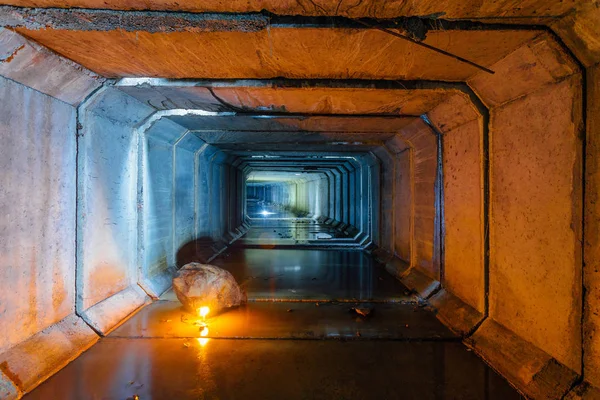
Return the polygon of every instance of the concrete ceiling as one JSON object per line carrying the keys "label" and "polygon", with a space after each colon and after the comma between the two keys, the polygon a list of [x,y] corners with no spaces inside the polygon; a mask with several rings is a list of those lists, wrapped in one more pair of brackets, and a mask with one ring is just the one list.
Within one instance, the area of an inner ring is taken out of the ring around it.
{"label": "concrete ceiling", "polygon": [[202,116],[187,115],[183,116],[172,116],[168,118],[190,131],[206,131],[210,132],[219,131],[227,131],[236,132],[245,131],[266,133],[273,132],[279,133],[294,132],[329,132],[352,133],[386,132],[390,133],[397,132],[414,121],[415,117],[403,117],[391,118],[373,116],[369,117],[314,117],[298,116],[300,117],[274,116],[267,117],[261,116],[250,116],[238,115],[214,117],[210,116]]}
{"label": "concrete ceiling", "polygon": [[340,114],[378,114],[421,115],[435,107],[446,98],[448,91],[444,89],[394,90],[335,88],[290,88],[251,87],[247,88],[214,88],[213,92],[226,103],[245,110],[263,111],[265,110],[295,113]]}
{"label": "concrete ceiling", "polygon": [[215,132],[196,132],[196,136],[207,143],[215,145],[238,143],[244,144],[249,143],[257,144],[261,143],[265,144],[272,143],[282,144],[287,143],[315,143],[350,144],[350,142],[382,142],[394,136],[394,133],[373,133],[321,132],[317,133],[311,132],[241,132],[230,132],[217,131]]}
{"label": "concrete ceiling", "polygon": [[[387,79],[465,81],[478,72],[477,68],[450,57],[374,29],[358,29],[293,27],[273,28],[254,31],[157,32],[112,30],[99,31],[59,29],[37,29],[17,28],[18,32],[101,75],[108,77],[147,77],[225,79],[257,78],[262,79],[282,77],[296,79]],[[507,30],[449,30],[429,31],[423,43],[440,48],[484,66],[490,66],[541,32],[533,30]]]}
{"label": "concrete ceiling", "polygon": [[554,17],[561,16],[573,9],[578,2],[573,0],[469,0],[446,2],[435,0],[421,0],[417,1],[397,0],[380,1],[330,0],[196,0],[185,1],[165,0],[4,0],[2,4],[7,4],[26,7],[56,7],[69,8],[74,7],[125,10],[160,10],[202,12],[257,12],[264,10],[277,14],[288,15],[342,15],[352,17],[365,17],[392,18],[400,16],[434,16],[452,19],[501,17],[505,18],[516,17]]}
{"label": "concrete ceiling", "polygon": [[[416,2],[396,1],[379,2],[309,1],[195,1],[182,4],[170,1],[14,0],[5,4],[28,7],[82,7],[88,10],[14,9],[6,20],[18,32],[107,78],[160,78],[166,82],[116,83],[120,90],[158,110],[191,109],[221,112],[219,116],[177,115],[169,118],[205,141],[233,154],[285,151],[326,152],[368,152],[379,146],[419,117],[457,93],[448,82],[467,82],[483,71],[459,57],[488,68],[535,38],[548,33],[538,26],[483,25],[451,19],[497,20],[504,18],[529,22],[534,18],[559,18],[570,12],[577,1],[472,1],[444,4],[428,0]],[[428,85],[389,89],[366,85],[335,85],[342,80],[384,82],[428,82]],[[324,80],[328,84],[260,85],[227,83],[242,80],[313,82]],[[377,29],[391,24],[395,32],[412,37],[412,42]],[[329,23],[326,19],[305,16],[373,17],[369,20],[352,20],[340,17]],[[390,19],[409,16],[427,16],[423,19]],[[364,22],[382,24],[370,28],[360,25]],[[434,47],[452,54],[444,54],[422,45]],[[191,14],[196,12],[212,12],[224,14]]]}
{"label": "concrete ceiling", "polygon": [[260,86],[243,86],[245,82],[240,82],[238,87],[231,84],[225,87],[215,83],[195,82],[185,82],[186,86],[177,86],[183,84],[176,82],[165,82],[163,87],[160,82],[151,82],[130,86],[120,86],[120,89],[131,96],[160,110],[167,109],[200,109],[208,111],[237,111],[261,113],[324,114],[351,115],[362,114],[419,116],[432,109],[445,99],[454,90],[441,88],[421,89],[400,89],[401,85],[396,85],[399,89],[380,89],[373,87],[317,87],[313,86],[287,87],[264,83]]}
{"label": "concrete ceiling", "polygon": [[316,179],[321,175],[319,174],[300,171],[296,172],[270,171],[260,170],[250,172],[247,178],[247,182],[254,183],[275,183],[288,182],[297,180]]}

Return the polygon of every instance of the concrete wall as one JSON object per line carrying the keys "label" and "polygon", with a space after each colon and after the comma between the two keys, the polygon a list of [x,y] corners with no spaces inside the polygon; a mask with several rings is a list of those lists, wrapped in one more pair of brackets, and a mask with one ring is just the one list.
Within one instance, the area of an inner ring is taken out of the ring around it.
{"label": "concrete wall", "polygon": [[[384,250],[386,257],[394,256],[395,252],[396,233],[400,230],[395,224],[396,213],[398,212],[395,202],[397,195],[395,187],[396,183],[396,159],[393,153],[384,145],[376,147],[372,152],[378,159],[381,165],[379,218],[380,220],[379,231],[379,247]],[[353,175],[354,187],[360,187],[360,178],[358,172],[354,170]],[[360,208],[356,207],[353,211],[356,215],[353,220],[356,222],[361,219]]]}
{"label": "concrete wall", "polygon": [[[144,246],[144,260],[142,274],[147,275],[152,279],[158,277],[171,266],[175,265],[174,232],[173,220],[174,200],[173,191],[174,185],[173,176],[174,164],[173,143],[183,134],[182,128],[164,119],[158,122],[145,134],[144,169],[144,209],[143,224]],[[156,289],[160,294],[160,288]]]}
{"label": "concrete wall", "polygon": [[[428,277],[436,281],[440,280],[439,226],[436,218],[437,214],[436,207],[436,181],[438,177],[438,142],[436,136],[429,126],[421,120],[417,120],[401,131],[400,136],[410,147],[412,152],[412,204],[413,227],[412,234],[413,246],[411,254],[411,265],[416,267]],[[402,188],[407,187],[403,183]],[[405,224],[402,219],[401,223]]]}
{"label": "concrete wall", "polygon": [[[196,197],[197,216],[196,223],[196,237],[205,238],[228,243],[238,237],[240,233],[236,231],[244,221],[240,221],[237,209],[242,207],[242,199],[243,185],[240,179],[241,171],[232,165],[232,159],[216,147],[204,144],[197,153],[197,178]],[[236,207],[231,207],[231,201],[235,201]]]}
{"label": "concrete wall", "polygon": [[0,126],[0,146],[2,154],[0,158],[0,184],[2,188],[0,195],[0,207],[2,211],[0,218],[0,292],[12,296],[3,296],[0,305],[0,353],[38,332],[63,319],[74,311],[75,287],[75,195],[76,113],[72,106],[0,76],[0,98],[11,101],[0,101],[0,114],[3,122]]}
{"label": "concrete wall", "polygon": [[[471,341],[477,349],[526,393],[534,397],[563,395],[581,370],[581,279],[582,255],[581,251],[582,229],[582,128],[581,78],[575,65],[551,38],[543,34],[494,65],[495,75],[478,74],[469,83],[490,108],[490,164],[491,168],[490,197],[491,214],[490,229],[489,318],[475,334]],[[529,351],[521,351],[501,356],[497,349],[518,345],[522,341],[534,347]],[[548,376],[552,363],[564,378],[551,387],[543,382],[556,379]],[[531,374],[519,374],[511,367],[514,362],[531,364]]]}
{"label": "concrete wall", "polygon": [[586,149],[584,251],[584,259],[583,280],[584,284],[583,325],[583,377],[585,381],[575,390],[571,392],[571,398],[589,398],[600,397],[600,295],[598,283],[600,259],[599,229],[600,213],[598,208],[600,191],[600,170],[598,162],[600,129],[599,119],[600,113],[600,94],[599,90],[600,74],[599,69],[600,55],[599,28],[600,11],[594,2],[585,2],[578,5],[577,10],[554,22],[552,28],[570,48],[578,59],[587,69],[587,94]]}
{"label": "concrete wall", "polygon": [[155,295],[159,295],[171,285],[172,274],[176,265],[177,250],[184,244],[195,237],[195,151],[202,146],[203,142],[187,132],[184,128],[166,118],[161,118],[143,133],[144,159],[142,164],[143,172],[143,220],[140,231],[144,241],[141,279],[146,281],[145,288]]}
{"label": "concrete wall", "polygon": [[486,296],[487,290],[484,239],[484,159],[484,140],[483,117],[465,93],[458,93],[449,97],[428,113],[428,118],[441,134],[442,145],[443,217],[443,271],[441,279],[442,290],[429,301],[439,310],[437,316],[454,330],[463,335],[470,333],[481,321],[486,313]]}
{"label": "concrete wall", "polygon": [[581,141],[577,131],[579,122],[572,118],[578,114],[580,87],[577,79],[550,86],[523,99],[494,110],[493,114],[492,157],[493,168],[491,186],[492,225],[491,229],[492,247],[490,270],[490,314],[500,323],[544,350],[575,371],[580,370],[580,332],[577,328],[581,315],[581,268]]}
{"label": "concrete wall", "polygon": [[[390,224],[392,228],[388,232],[392,240],[389,250],[391,254],[402,262],[406,267],[410,267],[412,259],[413,235],[413,191],[412,150],[409,144],[398,134],[385,142],[383,149],[376,152],[381,160],[388,159],[380,152],[385,151],[391,158],[391,162],[384,164],[383,175],[383,183],[382,204],[386,203],[385,196],[391,195],[391,206],[382,208],[382,224]],[[392,183],[387,183],[389,175],[392,179]]]}
{"label": "concrete wall", "polygon": [[0,338],[0,397],[7,399],[16,398],[32,389],[94,343],[98,336],[75,314],[76,234],[76,106],[91,92],[102,84],[102,79],[10,31],[0,29],[0,52],[3,56],[0,65],[0,178],[0,209]]}
{"label": "concrete wall", "polygon": [[179,138],[174,147],[174,171],[173,169],[174,191],[173,195],[174,201],[174,213],[173,217],[174,233],[174,248],[177,249],[183,244],[196,238],[196,233],[195,225],[196,219],[196,191],[195,187],[197,174],[196,154],[205,143],[192,134],[187,132]]}
{"label": "concrete wall", "polygon": [[77,286],[78,290],[78,310],[88,322],[102,332],[106,332],[127,314],[143,304],[146,299],[145,293],[137,286],[138,275],[138,137],[133,127],[155,111],[149,107],[115,89],[107,88],[94,97],[81,112],[80,121],[82,128],[78,141],[78,254]]}
{"label": "concrete wall", "polygon": [[384,143],[386,148],[394,156],[394,184],[393,188],[394,200],[394,211],[391,216],[394,224],[394,242],[393,257],[389,260],[385,260],[388,271],[396,276],[409,288],[419,293],[422,297],[427,298],[439,288],[441,276],[441,233],[440,180],[438,152],[439,141],[436,133],[423,119],[416,119]]}
{"label": "concrete wall", "polygon": [[597,64],[587,70],[588,91],[587,96],[587,149],[585,182],[586,186],[585,203],[585,233],[584,252],[585,256],[584,281],[585,295],[583,329],[583,374],[586,381],[596,387],[597,394],[600,394],[600,340],[600,159],[598,155],[600,151],[600,68]]}
{"label": "concrete wall", "polygon": [[301,180],[295,184],[296,193],[295,198],[295,204],[292,209],[299,212],[306,213],[312,217],[316,218],[328,215],[327,205],[329,204],[329,196],[327,179],[326,175],[320,175]]}
{"label": "concrete wall", "polygon": [[411,259],[412,239],[411,241],[412,223],[412,186],[411,173],[412,169],[411,164],[411,151],[407,149],[396,155],[395,164],[395,190],[394,205],[395,209],[394,228],[394,254],[405,262],[410,263]]}
{"label": "concrete wall", "polygon": [[[206,262],[229,243],[240,236],[240,215],[242,186],[239,177],[241,173],[231,165],[231,158],[217,148],[207,144],[191,132],[167,118],[160,118],[144,133],[145,147],[143,152],[145,159],[143,164],[144,174],[143,193],[144,215],[141,231],[145,242],[143,254],[145,264],[140,277],[147,282],[145,288],[158,295],[170,287],[173,271],[187,262],[194,261]],[[195,247],[194,254],[187,254],[190,246]]]}

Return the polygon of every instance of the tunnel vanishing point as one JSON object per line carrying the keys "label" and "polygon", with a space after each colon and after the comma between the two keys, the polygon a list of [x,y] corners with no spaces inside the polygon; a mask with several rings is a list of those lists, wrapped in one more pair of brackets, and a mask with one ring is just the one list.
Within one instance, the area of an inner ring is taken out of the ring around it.
{"label": "tunnel vanishing point", "polygon": [[[600,399],[600,3],[596,0],[455,1],[211,0],[1,0],[0,19],[0,398],[114,398],[101,391],[86,392],[87,371],[100,381],[108,368],[101,353],[118,360],[127,358],[117,345],[135,324],[171,323],[151,311],[177,306],[166,299],[174,272],[186,262],[197,261],[230,267],[238,280],[248,279],[248,308],[215,318],[214,340],[199,351],[226,345],[255,356],[252,366],[270,368],[265,351],[282,358],[278,371],[292,364],[284,354],[306,353],[306,374],[313,362],[365,363],[372,369],[365,382],[389,373],[387,398],[434,398],[434,389],[420,388],[422,396],[396,394],[392,381],[413,368],[396,360],[396,354],[444,344],[444,337],[486,368],[486,389],[469,396],[457,389],[445,398],[495,398],[489,375],[498,374],[521,396],[537,399]],[[369,303],[374,316],[359,323],[353,343],[328,341],[343,302]],[[434,350],[425,365],[446,386],[479,378],[451,365],[454,356]],[[226,384],[210,369],[214,385],[188,398],[235,398],[233,387],[255,393],[237,381],[234,367]],[[155,388],[169,384],[153,373],[138,387],[127,371],[117,378],[151,398],[173,398]],[[242,313],[252,319],[263,311],[265,320],[245,333],[224,334]],[[445,334],[403,333],[426,324],[402,311],[418,304],[416,314]],[[321,342],[289,335],[295,318],[301,318]],[[351,392],[338,385],[326,398],[364,398],[358,378]],[[142,347],[133,375],[153,368],[153,358]],[[164,335],[178,338],[177,352],[190,351],[186,341],[197,333],[178,336],[175,328]],[[210,365],[199,355],[195,370],[177,372],[205,376]],[[272,377],[272,398],[283,398],[284,385]],[[259,268],[281,268],[281,275],[256,276]],[[308,268],[315,275],[281,288]],[[308,292],[326,279],[338,283],[318,286],[318,295]],[[151,345],[131,338],[131,348]],[[301,397],[317,378],[307,378]],[[389,282],[390,293],[373,289]],[[261,341],[270,335],[289,341]],[[170,346],[161,335],[155,346]],[[410,362],[418,369],[420,355]]]}

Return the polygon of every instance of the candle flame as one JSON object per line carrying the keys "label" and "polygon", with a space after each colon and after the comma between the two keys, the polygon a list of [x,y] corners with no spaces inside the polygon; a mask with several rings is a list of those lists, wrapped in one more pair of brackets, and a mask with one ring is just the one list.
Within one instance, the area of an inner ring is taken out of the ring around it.
{"label": "candle flame", "polygon": [[197,311],[198,315],[204,318],[208,315],[210,311],[209,307],[205,306],[198,308]]}

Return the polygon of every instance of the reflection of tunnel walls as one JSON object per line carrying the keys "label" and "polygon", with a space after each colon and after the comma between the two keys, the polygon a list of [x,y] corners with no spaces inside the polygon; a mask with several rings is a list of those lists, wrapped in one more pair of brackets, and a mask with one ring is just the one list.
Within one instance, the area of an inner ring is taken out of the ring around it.
{"label": "reflection of tunnel walls", "polygon": [[[101,85],[103,80],[92,73],[25,40],[20,36],[0,28],[0,125],[0,237],[0,378],[0,398],[16,398],[19,393],[31,390],[94,343],[98,337],[75,312],[76,289],[75,285],[76,263],[76,108],[86,96]],[[39,68],[52,68],[54,79],[49,79],[32,66]]]}

